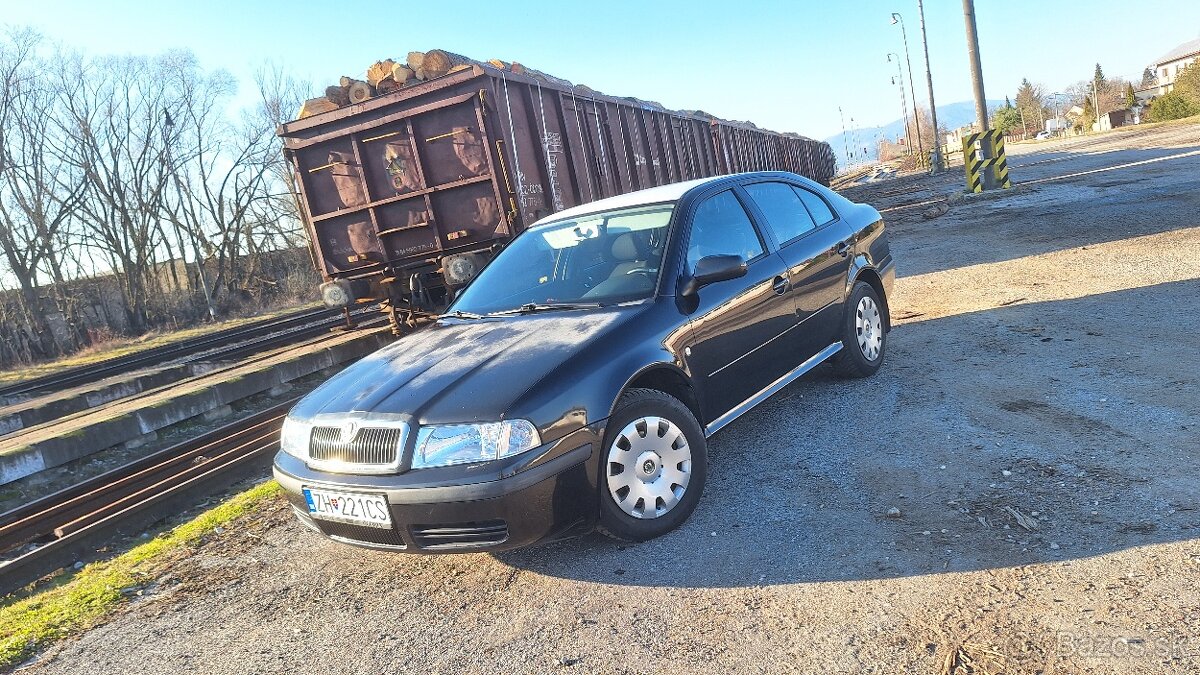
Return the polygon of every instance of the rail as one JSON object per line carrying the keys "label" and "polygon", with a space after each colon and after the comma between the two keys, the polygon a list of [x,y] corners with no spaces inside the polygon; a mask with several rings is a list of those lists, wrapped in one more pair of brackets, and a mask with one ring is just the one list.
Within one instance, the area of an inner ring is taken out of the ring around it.
{"label": "rail", "polygon": [[91,548],[119,533],[129,534],[177,513],[189,501],[232,483],[260,460],[269,459],[278,448],[278,434],[285,414],[297,399],[293,398],[239,421],[221,427],[0,514],[0,552],[11,557],[0,563],[0,593],[9,593],[91,552]]}
{"label": "rail", "polygon": [[202,353],[207,360],[229,360],[325,331],[345,319],[342,310],[322,308],[307,310],[210,333],[194,338],[48,374],[0,387],[0,401],[9,400],[26,395],[50,393],[94,382],[138,368],[147,367]]}

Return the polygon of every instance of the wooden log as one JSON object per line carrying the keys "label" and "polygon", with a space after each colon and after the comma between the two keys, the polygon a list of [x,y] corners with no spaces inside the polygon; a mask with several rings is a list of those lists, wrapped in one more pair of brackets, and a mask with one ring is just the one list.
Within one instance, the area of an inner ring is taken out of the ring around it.
{"label": "wooden log", "polygon": [[492,59],[487,62],[491,65],[501,70],[508,70],[509,66],[504,61],[497,59]]}
{"label": "wooden log", "polygon": [[345,88],[349,88],[356,80],[348,76],[342,75],[339,80],[339,86]]}
{"label": "wooden log", "polygon": [[317,97],[305,101],[302,105],[297,118],[302,119],[317,114],[338,109],[338,105],[326,97]]}
{"label": "wooden log", "polygon": [[350,101],[349,94],[349,88],[336,85],[331,85],[325,89],[325,97],[336,106],[349,105]]}
{"label": "wooden log", "polygon": [[465,64],[469,65],[473,62],[465,57],[437,49],[425,52],[420,69],[426,77],[422,79],[430,79],[443,76],[449,73],[453,67]]}
{"label": "wooden log", "polygon": [[366,71],[366,82],[372,86],[377,87],[381,81],[392,75],[393,68],[396,64],[391,58],[373,63]]}
{"label": "wooden log", "polygon": [[349,99],[352,104],[360,103],[374,97],[374,89],[367,82],[359,81],[354,81],[349,88]]}
{"label": "wooden log", "polygon": [[415,73],[421,68],[425,57],[425,53],[417,51],[415,52],[410,52],[407,54],[406,63],[407,67]]}
{"label": "wooden log", "polygon": [[389,75],[387,78],[379,81],[376,87],[377,94],[381,96],[400,89],[401,85],[397,82]]}
{"label": "wooden log", "polygon": [[414,71],[405,65],[397,63],[393,65],[391,76],[396,83],[402,86],[414,77]]}

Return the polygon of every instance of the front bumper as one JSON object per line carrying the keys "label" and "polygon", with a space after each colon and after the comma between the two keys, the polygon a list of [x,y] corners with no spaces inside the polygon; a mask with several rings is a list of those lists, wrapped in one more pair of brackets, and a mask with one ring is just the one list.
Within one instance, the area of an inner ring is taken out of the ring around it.
{"label": "front bumper", "polygon": [[[514,472],[511,466],[478,466],[412,471],[403,474],[371,476],[329,473],[312,470],[303,461],[280,452],[275,458],[274,475],[303,525],[340,542],[373,548],[419,553],[499,551],[550,541],[586,531],[594,527],[598,507],[595,490],[597,466],[593,449],[600,447],[598,436],[585,428],[530,454],[524,466]],[[311,517],[302,491],[303,487],[321,487],[344,491],[364,491],[386,495],[393,526],[389,529],[355,525]],[[459,482],[455,482],[454,473],[460,473]]]}

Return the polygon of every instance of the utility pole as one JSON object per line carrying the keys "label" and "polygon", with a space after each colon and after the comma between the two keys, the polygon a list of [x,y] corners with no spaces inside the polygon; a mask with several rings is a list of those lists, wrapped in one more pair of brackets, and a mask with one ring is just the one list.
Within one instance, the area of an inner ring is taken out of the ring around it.
{"label": "utility pole", "polygon": [[1093,131],[1099,131],[1100,107],[1100,103],[1098,95],[1098,78],[1094,76],[1093,80],[1094,100],[1094,126]]}
{"label": "utility pole", "polygon": [[890,63],[894,55],[896,57],[895,61],[898,73],[897,77],[892,78],[892,83],[899,86],[900,95],[902,106],[902,113],[904,125],[904,133],[906,154],[911,155],[912,151],[911,145],[912,141],[909,129],[909,122],[905,90],[903,85],[904,79],[902,67],[900,63],[898,54],[890,53],[886,56]]}
{"label": "utility pole", "polygon": [[[852,145],[856,148],[855,152],[859,152],[860,148],[859,129],[854,117],[851,117],[851,129],[853,136],[853,141]],[[863,161],[858,164],[865,163],[865,153],[861,156]]]}
{"label": "utility pole", "polygon": [[942,139],[939,138],[939,129],[936,114],[936,108],[928,48],[927,34],[925,25],[922,0],[918,0],[918,8],[924,53],[926,70],[930,112],[932,120],[934,144],[933,142],[932,159],[930,173],[935,174],[940,173],[943,168],[942,162],[941,143]]}
{"label": "utility pole", "polygon": [[848,148],[844,114],[840,105],[838,108],[841,121],[844,155],[846,163],[846,167],[848,170],[850,158]]}
{"label": "utility pole", "polygon": [[985,132],[989,130],[989,124],[979,48],[973,0],[963,0],[963,7],[966,33],[977,119],[980,132]]}
{"label": "utility pole", "polygon": [[[914,114],[913,116],[917,139],[920,162],[924,163],[924,157],[923,142],[920,129],[919,110],[912,77],[912,70],[910,54],[907,43],[906,32],[902,16],[898,13],[891,13],[891,23],[894,25],[899,24],[902,31],[902,37],[904,45],[909,76],[910,89],[914,103]],[[935,125],[935,139],[936,137],[936,123]]]}

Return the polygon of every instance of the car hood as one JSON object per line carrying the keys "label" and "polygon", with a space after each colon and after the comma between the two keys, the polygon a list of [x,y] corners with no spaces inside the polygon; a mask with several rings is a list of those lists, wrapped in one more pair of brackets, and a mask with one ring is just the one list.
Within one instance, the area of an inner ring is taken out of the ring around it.
{"label": "car hood", "polygon": [[516,316],[470,320],[445,319],[407,336],[351,365],[303,398],[292,410],[292,416],[305,420],[321,414],[381,414],[412,416],[420,425],[506,419],[514,402],[561,364],[585,350],[587,346],[647,309],[644,304],[587,310],[555,311]]}

